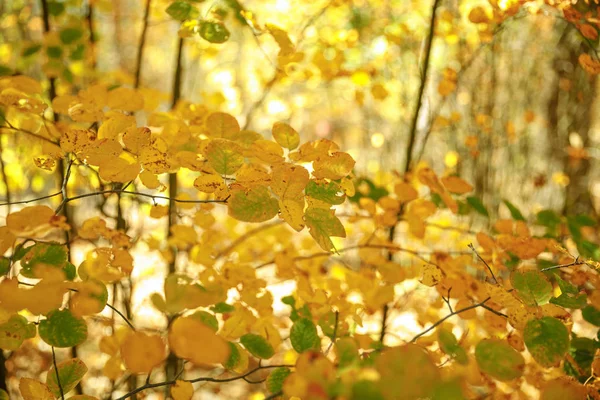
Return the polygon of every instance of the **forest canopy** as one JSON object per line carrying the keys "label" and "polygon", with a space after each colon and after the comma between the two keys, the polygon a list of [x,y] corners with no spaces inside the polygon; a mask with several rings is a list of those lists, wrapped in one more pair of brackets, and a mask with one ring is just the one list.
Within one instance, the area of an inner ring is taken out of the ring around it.
{"label": "forest canopy", "polygon": [[336,399],[341,400],[452,399],[600,399],[600,193],[598,97],[600,6],[595,0],[14,0],[0,2],[0,400],[201,399]]}

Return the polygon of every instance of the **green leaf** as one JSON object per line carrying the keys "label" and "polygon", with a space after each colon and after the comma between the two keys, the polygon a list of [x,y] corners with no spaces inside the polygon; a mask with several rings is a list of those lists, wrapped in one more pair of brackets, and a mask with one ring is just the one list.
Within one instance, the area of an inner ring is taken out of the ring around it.
{"label": "green leaf", "polygon": [[291,295],[283,297],[282,296],[281,301],[282,303],[290,306],[294,309],[296,301],[295,298]]}
{"label": "green leaf", "polygon": [[84,59],[85,51],[85,46],[84,44],[80,44],[76,46],[76,48],[70,53],[69,58],[72,60],[77,61],[82,60]]}
{"label": "green leaf", "polygon": [[60,16],[65,10],[65,6],[61,3],[57,1],[51,1],[49,2],[48,3],[48,14],[54,17]]}
{"label": "green leaf", "polygon": [[241,359],[240,349],[239,348],[235,343],[229,342],[228,343],[228,344],[230,348],[230,353],[229,357],[225,363],[223,365],[226,369],[231,370],[232,370],[237,366]]}
{"label": "green leaf", "polygon": [[236,172],[244,163],[244,157],[241,153],[241,150],[237,144],[231,140],[219,138],[216,138],[211,140],[204,150],[204,155],[216,172],[223,175],[230,175]]}
{"label": "green leaf", "polygon": [[216,316],[205,311],[197,311],[189,316],[195,319],[196,319],[213,330],[213,331],[217,332],[219,328],[218,320],[217,320]]}
{"label": "green leaf", "polygon": [[[7,76],[12,74],[13,72],[11,68],[5,65],[1,64],[0,65],[0,76]],[[0,117],[0,124],[3,123],[4,123],[4,118],[3,115],[1,119]]]}
{"label": "green leaf", "polygon": [[589,305],[584,308],[583,307],[582,314],[583,318],[588,322],[596,326],[600,326],[600,310],[596,309],[593,305]]}
{"label": "green leaf", "polygon": [[333,205],[338,205],[343,203],[345,199],[345,195],[340,187],[336,182],[332,181],[328,183],[325,182],[321,183],[317,183],[311,179],[304,190],[306,195]]}
{"label": "green leaf", "polygon": [[204,39],[211,43],[219,44],[227,41],[230,37],[230,33],[226,26],[222,23],[217,21],[202,21],[200,25],[199,31],[199,35]]}
{"label": "green leaf", "polygon": [[464,394],[463,390],[463,386],[459,379],[454,379],[449,381],[443,382],[436,386],[431,400],[466,400],[467,398]]}
{"label": "green leaf", "polygon": [[335,352],[337,361],[339,368],[343,368],[360,362],[359,350],[357,343],[355,339],[350,337],[345,337],[340,339],[335,342]]}
{"label": "green leaf", "polygon": [[52,243],[38,243],[27,248],[25,253],[21,259],[21,269],[20,273],[27,278],[40,278],[36,273],[36,267],[41,266],[45,267],[50,266],[54,267],[63,271],[66,279],[71,280],[75,278],[76,274],[75,267],[68,262],[68,251],[66,246]]}
{"label": "green leaf", "polygon": [[439,328],[437,331],[440,348],[444,353],[456,360],[460,364],[464,365],[468,364],[468,357],[466,351],[461,347],[453,333],[449,329],[443,328]]}
{"label": "green leaf", "polygon": [[254,356],[261,359],[267,359],[271,358],[274,354],[274,350],[270,343],[266,339],[259,335],[253,334],[244,334],[240,339],[240,343]]}
{"label": "green leaf", "polygon": [[569,332],[562,322],[555,318],[551,317],[544,317],[540,319],[535,319],[528,321],[524,331],[524,341],[533,358],[544,367],[548,367],[557,366],[563,359],[569,348],[570,341],[569,336]]}
{"label": "green leaf", "polygon": [[537,223],[547,227],[553,229],[561,223],[561,219],[559,215],[553,210],[547,209],[548,210],[543,210],[537,213]]}
{"label": "green leaf", "polygon": [[233,191],[227,203],[228,207],[229,215],[238,220],[246,222],[264,222],[276,216],[279,209],[279,203],[270,193],[266,187],[262,186],[258,186],[247,192],[240,190]]}
{"label": "green leaf", "polygon": [[57,46],[48,46],[46,50],[48,57],[53,58],[61,58],[63,51],[61,47]]}
{"label": "green leaf", "polygon": [[190,15],[194,9],[194,6],[185,1],[175,1],[168,6],[166,10],[167,14],[171,16],[175,20],[183,21],[187,19]]}
{"label": "green leaf", "polygon": [[389,195],[389,191],[385,189],[385,187],[376,185],[370,179],[366,178],[358,178],[354,183],[354,187],[361,190],[356,190],[355,196],[349,197],[350,201],[354,203],[358,203],[361,198],[365,197],[373,199],[376,202],[382,197]]}
{"label": "green leaf", "polygon": [[283,387],[283,383],[287,376],[291,374],[291,369],[284,367],[280,367],[274,369],[271,373],[267,379],[266,384],[268,390],[272,393],[277,393],[281,391]]}
{"label": "green leaf", "polygon": [[216,304],[210,309],[215,313],[229,313],[235,311],[235,307],[231,305],[224,302],[221,302]]}
{"label": "green leaf", "polygon": [[36,53],[40,50],[41,50],[42,46],[41,44],[33,44],[29,46],[24,48],[21,53],[21,56],[24,57],[28,57]]}
{"label": "green leaf", "polygon": [[28,322],[26,318],[17,314],[11,316],[8,321],[0,324],[0,349],[13,351],[18,349],[26,339],[34,338],[36,334],[36,328],[34,324]]}
{"label": "green leaf", "polygon": [[475,211],[484,216],[489,218],[489,213],[483,203],[480,199],[474,196],[468,196],[466,199],[468,203]]}
{"label": "green leaf", "polygon": [[537,270],[526,270],[520,269],[512,272],[511,277],[511,282],[519,297],[529,306],[542,305],[548,303],[553,296],[552,295],[553,288],[547,277],[542,273]]}
{"label": "green leaf", "polygon": [[500,381],[507,381],[515,379],[522,376],[525,366],[524,357],[506,342],[499,339],[484,339],[478,343],[475,352],[475,356],[478,364],[481,371]]}
{"label": "green leaf", "polygon": [[338,218],[334,214],[335,211],[321,208],[309,207],[305,212],[305,220],[311,235],[321,247],[324,251],[331,251],[334,247],[333,243],[329,236],[346,237],[346,233],[344,227]]}
{"label": "green leaf", "polygon": [[48,314],[47,319],[43,320],[39,323],[39,334],[42,339],[51,346],[62,348],[75,346],[84,342],[87,337],[87,325],[83,319],[75,317],[68,309],[52,311]]}
{"label": "green leaf", "polygon": [[10,259],[6,257],[0,257],[0,275],[5,275],[9,272],[10,268]]}
{"label": "green leaf", "polygon": [[503,202],[506,205],[510,212],[512,217],[514,220],[518,220],[525,221],[524,217],[518,208],[513,205],[512,203],[505,199]]}
{"label": "green leaf", "polygon": [[579,293],[577,287],[573,285],[569,282],[564,280],[557,274],[555,274],[555,278],[559,287],[561,291],[561,295],[555,298],[550,299],[550,303],[558,305],[565,308],[578,309],[585,307],[587,303],[587,295],[584,293]]}
{"label": "green leaf", "polygon": [[10,399],[7,392],[5,390],[1,389],[0,390],[0,400],[10,400]]}
{"label": "green leaf", "polygon": [[83,31],[78,28],[66,28],[62,30],[61,30],[59,34],[60,40],[65,44],[70,44],[77,41],[82,38],[83,34]]}
{"label": "green leaf", "polygon": [[360,380],[353,383],[352,387],[352,391],[351,400],[385,400],[383,396],[380,391],[376,382],[371,380]]}
{"label": "green leaf", "polygon": [[299,353],[309,350],[315,350],[320,348],[320,339],[318,335],[317,328],[311,320],[305,318],[301,318],[294,323],[290,332],[290,340],[293,348]]}
{"label": "green leaf", "polygon": [[[60,383],[65,394],[74,389],[88,371],[88,369],[84,362],[79,359],[76,358],[72,359],[66,360],[57,364]],[[61,394],[57,381],[56,371],[53,366],[47,373],[46,384],[55,397],[59,398]]]}

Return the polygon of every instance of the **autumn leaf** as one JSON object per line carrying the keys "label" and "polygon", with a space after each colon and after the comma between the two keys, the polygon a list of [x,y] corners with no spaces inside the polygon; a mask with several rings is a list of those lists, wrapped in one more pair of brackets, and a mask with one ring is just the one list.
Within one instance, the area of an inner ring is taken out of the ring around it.
{"label": "autumn leaf", "polygon": [[346,237],[345,229],[339,220],[335,215],[333,210],[318,208],[306,208],[304,219],[311,235],[317,242],[322,249],[326,251],[331,251],[334,247],[333,243],[330,238],[331,236]]}
{"label": "autumn leaf", "polygon": [[195,364],[201,365],[225,363],[229,356],[231,350],[226,341],[216,334],[208,327],[201,322],[191,317],[179,317],[174,321],[169,330],[168,340],[170,349],[180,358],[188,359]]}
{"label": "autumn leaf", "polygon": [[166,359],[165,345],[162,339],[156,335],[150,335],[143,332],[131,332],[125,339],[121,346],[121,354],[126,367],[130,372],[136,374],[145,373],[149,373]]}
{"label": "autumn leaf", "polygon": [[258,186],[246,192],[240,190],[233,191],[227,203],[230,216],[244,222],[264,222],[274,217],[279,210],[277,199],[273,198],[266,187],[262,186]]}

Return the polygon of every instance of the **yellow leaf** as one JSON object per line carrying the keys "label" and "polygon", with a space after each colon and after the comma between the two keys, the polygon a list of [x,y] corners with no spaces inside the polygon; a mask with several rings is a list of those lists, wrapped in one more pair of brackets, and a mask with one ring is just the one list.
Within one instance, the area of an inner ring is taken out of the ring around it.
{"label": "yellow leaf", "polygon": [[143,170],[139,175],[140,180],[141,180],[143,185],[150,189],[156,189],[162,186],[157,176],[151,172],[147,170]]}
{"label": "yellow leaf", "polygon": [[0,255],[4,254],[6,251],[12,247],[16,239],[16,236],[11,232],[9,227],[5,226],[1,226],[3,227],[0,227]]}
{"label": "yellow leaf", "polygon": [[208,193],[213,193],[221,188],[221,190],[226,189],[225,182],[221,176],[214,174],[204,174],[197,177],[194,181],[194,187],[201,192]]}
{"label": "yellow leaf", "polygon": [[469,12],[468,19],[473,23],[486,23],[490,21],[490,19],[487,14],[486,10],[482,7],[480,6],[476,6]]}
{"label": "yellow leaf", "polygon": [[248,156],[255,157],[262,161],[263,161],[272,165],[281,163],[284,161],[283,154],[283,150],[281,146],[277,143],[269,140],[260,139],[253,142],[245,154]]}
{"label": "yellow leaf", "polygon": [[98,139],[116,139],[120,133],[124,132],[128,129],[135,128],[135,117],[126,115],[120,113],[116,113],[110,118],[109,118],[103,122],[98,131]]}
{"label": "yellow leaf", "polygon": [[177,380],[174,385],[172,385],[170,389],[173,400],[191,400],[194,391],[193,386],[190,382],[179,380]]}
{"label": "yellow leaf", "polygon": [[156,205],[157,206],[152,206],[150,210],[150,217],[153,218],[158,219],[163,217],[167,215],[170,207],[166,206]]}
{"label": "yellow leaf", "polygon": [[127,129],[124,133],[122,138],[126,148],[130,151],[135,154],[139,154],[143,148],[150,146],[151,138],[151,133],[149,129],[145,127],[138,128],[134,126]]}
{"label": "yellow leaf", "polygon": [[131,332],[125,339],[121,346],[121,353],[125,366],[130,372],[135,374],[144,373],[150,373],[156,367],[162,363],[166,359],[165,345],[162,339],[157,335],[151,335],[141,332]]}
{"label": "yellow leaf", "polygon": [[284,56],[289,55],[295,52],[294,46],[286,32],[277,26],[272,24],[266,24],[265,26],[269,31],[279,46],[280,50],[279,55]]}
{"label": "yellow leaf", "polygon": [[111,108],[116,109],[133,112],[140,110],[143,108],[144,105],[143,96],[134,89],[121,87],[108,91],[107,105]]}
{"label": "yellow leaf", "polygon": [[206,122],[207,136],[211,137],[227,139],[231,139],[240,132],[240,127],[235,117],[234,117],[229,114],[221,112],[214,112],[208,116]]}
{"label": "yellow leaf", "polygon": [[48,387],[44,383],[28,378],[21,378],[19,384],[19,389],[22,396],[24,400],[55,400],[54,396]]}
{"label": "yellow leaf", "polygon": [[7,216],[6,221],[7,226],[11,233],[17,236],[24,236],[33,237],[45,234],[51,227],[51,221],[55,215],[54,211],[47,206],[29,206],[31,207],[26,207],[17,212],[12,213]]}
{"label": "yellow leaf", "polygon": [[178,317],[171,325],[168,336],[170,349],[179,357],[190,360],[193,364],[201,365],[223,363],[228,359],[230,352],[230,348],[226,341],[221,337],[216,335],[213,330],[194,318],[190,317]]}
{"label": "yellow leaf", "polygon": [[348,154],[343,152],[336,152],[331,155],[322,156],[312,163],[314,170],[313,175],[317,178],[325,178],[335,180],[340,179],[350,174],[355,164],[355,160]]}
{"label": "yellow leaf", "polygon": [[432,287],[438,284],[442,278],[443,274],[442,270],[435,265],[431,264],[425,264],[422,268],[422,279],[419,281],[423,284],[427,286]]}
{"label": "yellow leaf", "polygon": [[135,179],[138,175],[140,170],[140,166],[137,162],[131,163],[122,158],[117,157],[109,160],[101,165],[100,164],[99,175],[101,179],[112,182],[126,183]]}
{"label": "yellow leaf", "polygon": [[276,122],[272,128],[272,133],[273,137],[278,144],[285,148],[292,150],[299,146],[300,141],[300,137],[297,131],[289,125],[283,122]]}

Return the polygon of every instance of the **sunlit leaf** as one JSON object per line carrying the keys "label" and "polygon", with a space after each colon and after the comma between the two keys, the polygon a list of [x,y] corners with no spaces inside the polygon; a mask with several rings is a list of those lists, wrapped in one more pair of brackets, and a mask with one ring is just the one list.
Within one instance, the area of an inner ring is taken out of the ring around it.
{"label": "sunlit leaf", "polygon": [[305,221],[309,229],[310,234],[317,242],[323,250],[331,251],[334,247],[329,236],[346,237],[346,233],[344,228],[340,221],[334,214],[334,210],[331,210],[319,208],[308,208],[305,212]]}
{"label": "sunlit leaf", "polygon": [[219,173],[225,175],[230,175],[236,172],[244,163],[244,158],[241,153],[241,150],[237,144],[226,139],[217,138],[211,140],[204,150],[204,155],[207,159],[212,167]]}
{"label": "sunlit leaf", "polygon": [[296,131],[289,125],[283,122],[276,122],[272,128],[272,133],[273,137],[278,144],[290,150],[297,148],[300,142],[300,137],[297,131]]}
{"label": "sunlit leaf", "polygon": [[266,221],[274,217],[279,210],[277,199],[273,198],[266,187],[262,186],[257,186],[246,193],[240,190],[233,191],[227,203],[230,216],[244,222],[261,222]]}

